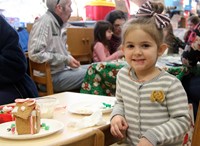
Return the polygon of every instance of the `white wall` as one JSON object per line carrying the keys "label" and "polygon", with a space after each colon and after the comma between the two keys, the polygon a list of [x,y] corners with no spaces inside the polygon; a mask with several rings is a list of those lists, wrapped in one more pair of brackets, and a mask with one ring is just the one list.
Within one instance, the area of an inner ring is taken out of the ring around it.
{"label": "white wall", "polygon": [[21,22],[33,22],[36,16],[41,16],[46,10],[46,5],[41,1],[43,0],[0,0],[0,9],[4,9],[4,11],[2,13],[7,17],[19,17]]}
{"label": "white wall", "polygon": [[[40,17],[42,15],[46,12],[46,7],[45,0],[0,0],[0,12],[1,14],[1,9],[5,9],[4,10],[2,13],[7,17],[16,17],[20,18],[20,21],[23,22],[34,22],[34,20],[36,17]],[[91,1],[93,0],[72,0],[72,10],[73,8],[72,16],[82,16],[84,21],[86,18],[85,14],[86,16],[85,7],[86,3]],[[131,7],[133,7],[131,10],[131,14],[135,12],[138,9],[134,7],[137,6],[131,2]],[[114,0],[108,0],[106,1],[110,1],[114,2]]]}
{"label": "white wall", "polygon": [[[33,22],[35,18],[35,17],[43,15],[46,11],[46,7],[45,0],[0,0],[0,14],[3,8],[4,11],[2,13],[7,17],[19,17],[21,22]],[[72,0],[72,10],[73,8],[72,16],[80,16],[85,17],[85,7],[84,7],[86,3],[92,1],[90,0]],[[112,0],[108,0],[110,1]]]}

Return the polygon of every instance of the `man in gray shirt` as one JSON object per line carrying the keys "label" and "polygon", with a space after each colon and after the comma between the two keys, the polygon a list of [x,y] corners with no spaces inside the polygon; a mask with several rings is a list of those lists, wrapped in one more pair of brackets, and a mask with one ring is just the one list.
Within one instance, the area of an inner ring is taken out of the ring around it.
{"label": "man in gray shirt", "polygon": [[76,89],[80,88],[82,83],[88,66],[80,66],[80,62],[73,58],[67,50],[66,44],[63,40],[61,33],[61,30],[64,24],[67,22],[71,15],[72,10],[71,7],[71,0],[47,0],[46,3],[48,9],[46,13],[40,18],[36,20],[34,24],[30,33],[29,42],[28,46],[29,58],[33,61],[40,63],[47,62],[50,64],[53,83],[54,92],[59,92]]}

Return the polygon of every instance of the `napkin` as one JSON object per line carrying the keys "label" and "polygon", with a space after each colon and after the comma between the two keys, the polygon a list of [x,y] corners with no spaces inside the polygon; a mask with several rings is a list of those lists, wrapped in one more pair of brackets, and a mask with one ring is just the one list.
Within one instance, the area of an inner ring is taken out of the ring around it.
{"label": "napkin", "polygon": [[98,111],[92,112],[94,113],[89,116],[85,116],[84,118],[80,119],[72,119],[68,122],[68,126],[71,127],[73,127],[77,129],[81,129],[89,127],[102,125],[106,124],[106,122],[103,118],[102,116],[102,112],[100,110],[96,110]]}

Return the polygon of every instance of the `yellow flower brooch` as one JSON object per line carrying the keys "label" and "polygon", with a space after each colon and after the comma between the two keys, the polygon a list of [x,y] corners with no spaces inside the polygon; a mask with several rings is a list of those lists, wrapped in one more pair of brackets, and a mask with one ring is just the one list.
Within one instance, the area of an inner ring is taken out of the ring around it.
{"label": "yellow flower brooch", "polygon": [[165,96],[163,91],[162,90],[158,91],[160,90],[154,90],[156,91],[152,91],[150,99],[152,102],[156,102],[156,101],[160,103],[163,103],[164,99],[165,101]]}

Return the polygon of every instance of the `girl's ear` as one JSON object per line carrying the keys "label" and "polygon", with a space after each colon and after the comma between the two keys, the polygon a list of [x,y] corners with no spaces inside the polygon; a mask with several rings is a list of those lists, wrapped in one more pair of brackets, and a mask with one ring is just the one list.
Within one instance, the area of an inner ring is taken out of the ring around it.
{"label": "girl's ear", "polygon": [[163,45],[162,43],[158,49],[158,56],[162,56],[163,52],[164,53],[168,46],[167,44],[163,43]]}
{"label": "girl's ear", "polygon": [[122,45],[120,45],[120,51],[121,49],[124,54],[124,46]]}

